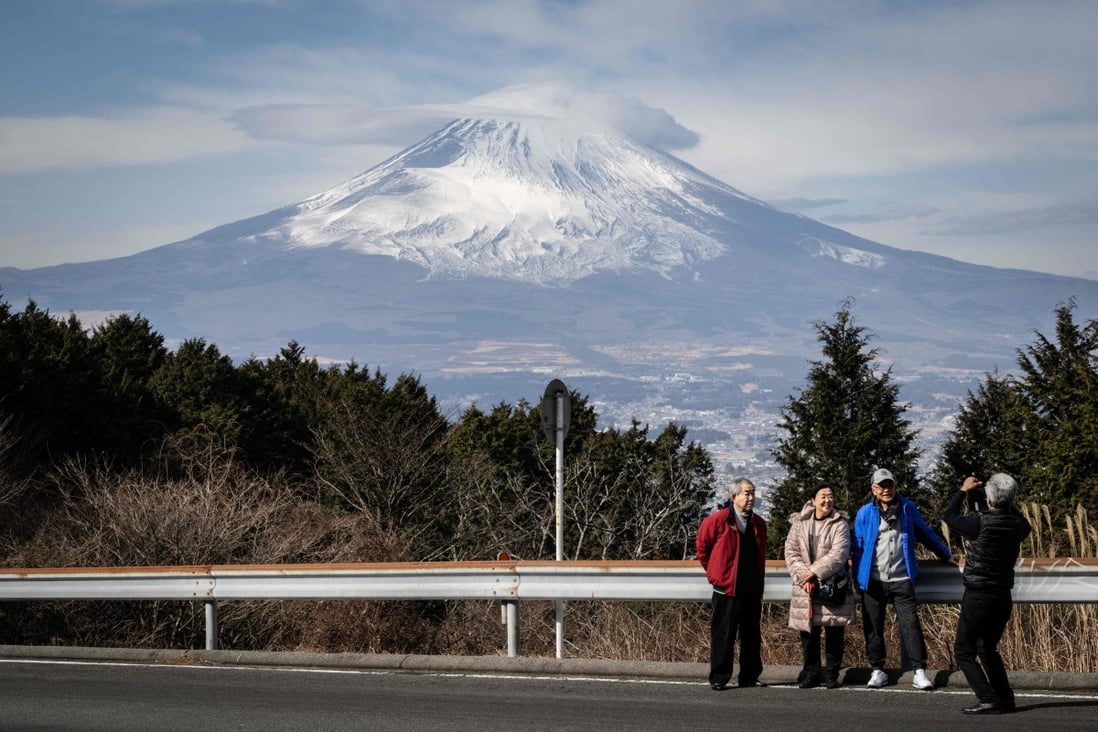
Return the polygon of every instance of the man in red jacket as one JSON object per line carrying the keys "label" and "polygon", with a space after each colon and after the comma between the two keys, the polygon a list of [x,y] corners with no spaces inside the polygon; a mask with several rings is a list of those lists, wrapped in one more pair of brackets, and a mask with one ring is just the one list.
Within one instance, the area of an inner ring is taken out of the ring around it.
{"label": "man in red jacket", "polygon": [[698,532],[696,544],[697,556],[714,590],[712,597],[710,667],[709,682],[712,689],[718,691],[726,689],[733,673],[733,650],[737,634],[740,638],[738,687],[760,686],[759,677],[763,669],[761,657],[761,608],[764,582],[767,537],[765,521],[753,512],[756,496],[755,485],[748,478],[737,478],[730,491],[731,506],[713,513],[703,520]]}

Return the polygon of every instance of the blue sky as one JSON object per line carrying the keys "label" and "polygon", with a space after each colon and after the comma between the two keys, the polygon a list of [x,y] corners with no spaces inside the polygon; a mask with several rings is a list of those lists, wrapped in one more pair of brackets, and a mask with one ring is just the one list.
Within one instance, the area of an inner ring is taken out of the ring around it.
{"label": "blue sky", "polygon": [[575,106],[596,105],[634,131],[641,128],[675,155],[744,192],[885,244],[998,266],[1098,277],[1098,2],[1017,1],[982,2],[835,0],[714,1],[442,0],[3,0],[0,4],[0,266],[31,267],[120,256],[189,237],[209,228],[291,204],[342,182],[421,138],[431,122],[473,98],[516,84],[560,80],[592,91],[571,101]]}

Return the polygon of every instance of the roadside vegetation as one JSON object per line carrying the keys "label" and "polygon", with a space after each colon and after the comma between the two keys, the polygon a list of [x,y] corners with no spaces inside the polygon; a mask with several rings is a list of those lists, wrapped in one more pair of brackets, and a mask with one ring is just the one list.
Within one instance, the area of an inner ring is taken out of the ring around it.
{"label": "roadside vegetation", "polygon": [[[0,563],[7,567],[114,566],[484,560],[502,551],[522,560],[555,557],[553,447],[542,435],[540,408],[522,399],[445,415],[417,376],[403,373],[394,379],[356,363],[322,366],[293,341],[272,359],[234,362],[214,345],[192,338],[171,350],[146,319],[123,314],[87,332],[74,317],[58,318],[30,303],[18,312],[0,298]],[[869,476],[877,465],[888,465],[930,518],[964,475],[1007,471],[1019,477],[1035,529],[1030,556],[1098,557],[1098,535],[1087,519],[1098,498],[1098,323],[1075,324],[1072,303],[1057,309],[1055,338],[1042,336],[1019,352],[1019,377],[991,374],[961,405],[941,461],[920,477],[914,437],[897,389],[847,302],[830,322],[815,323],[822,357],[810,363],[805,387],[789,397],[773,452],[788,477],[771,491],[771,534],[783,540],[787,515],[802,505],[804,491],[822,477],[834,480],[842,507],[851,512],[865,499]],[[573,392],[571,427],[566,440],[566,559],[692,559],[695,530],[719,491],[709,453],[679,424],[598,430],[598,415],[585,395]],[[221,644],[229,649],[499,655],[507,645],[495,602],[226,602],[220,609]],[[192,648],[205,643],[202,604],[147,602],[0,603],[0,643]],[[568,656],[701,662],[707,658],[709,608],[703,603],[568,603],[565,650]],[[1098,667],[1098,613],[1094,606],[1019,605],[1001,650],[1012,668],[1095,671]],[[765,662],[799,664],[800,650],[783,606],[774,605],[764,616]],[[522,644],[525,655],[554,654],[554,604],[523,603]],[[927,606],[922,610],[934,668],[950,668],[956,607]],[[849,633],[847,662],[856,666],[864,656],[858,631]],[[769,557],[780,559],[780,541],[774,541]]]}

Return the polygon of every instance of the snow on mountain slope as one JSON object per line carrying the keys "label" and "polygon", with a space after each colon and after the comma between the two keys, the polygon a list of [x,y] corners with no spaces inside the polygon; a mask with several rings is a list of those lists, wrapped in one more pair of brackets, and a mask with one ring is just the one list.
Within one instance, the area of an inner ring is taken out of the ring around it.
{"label": "snow on mountain slope", "polygon": [[718,257],[727,250],[715,232],[734,223],[715,201],[740,199],[766,206],[672,158],[604,127],[582,126],[560,118],[521,116],[517,119],[460,119],[362,175],[303,202],[295,215],[256,237],[296,247],[338,246],[367,254],[384,255],[418,264],[435,276],[463,277],[478,276],[562,284],[602,271],[667,271]]}
{"label": "snow on mountain slope", "polygon": [[798,247],[802,249],[811,256],[829,258],[848,264],[874,269],[881,267],[885,264],[886,258],[882,255],[820,239],[816,237],[808,236],[797,242]]}

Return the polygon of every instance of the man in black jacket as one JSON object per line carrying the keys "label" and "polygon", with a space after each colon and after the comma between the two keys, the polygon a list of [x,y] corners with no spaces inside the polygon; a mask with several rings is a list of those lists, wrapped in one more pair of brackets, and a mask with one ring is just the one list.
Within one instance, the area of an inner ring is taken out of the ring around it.
{"label": "man in black jacket", "polygon": [[[943,518],[949,527],[969,540],[963,573],[965,586],[954,650],[958,665],[978,698],[978,704],[961,710],[967,714],[996,714],[1014,711],[1015,701],[1004,664],[997,647],[1011,614],[1013,602],[1011,593],[1014,583],[1014,568],[1019,557],[1021,544],[1031,531],[1030,523],[1014,508],[1018,485],[1010,475],[998,473],[990,477],[983,491],[978,490],[984,483],[971,476],[966,478],[960,490],[949,497]],[[986,494],[987,510],[962,515],[966,498],[979,502],[981,492]]]}

